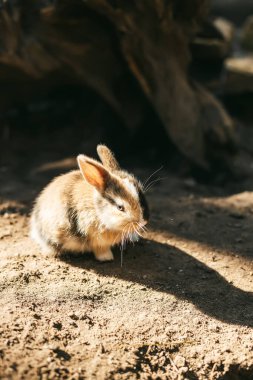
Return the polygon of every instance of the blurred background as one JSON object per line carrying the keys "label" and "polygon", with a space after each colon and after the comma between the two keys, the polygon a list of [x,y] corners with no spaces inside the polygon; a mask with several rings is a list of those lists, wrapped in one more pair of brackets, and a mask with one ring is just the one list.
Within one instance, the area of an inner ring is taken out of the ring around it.
{"label": "blurred background", "polygon": [[253,47],[253,4],[251,0],[195,0],[190,3],[185,0],[124,2],[120,0],[107,0],[21,1],[1,0],[0,15],[0,141],[1,145],[0,162],[2,176],[11,170],[24,175],[24,167],[63,159],[62,169],[66,170],[75,165],[72,157],[81,152],[94,155],[96,143],[103,142],[108,143],[122,160],[133,166],[155,166],[160,163],[180,173],[190,173],[202,180],[250,175],[253,166],[252,159],[253,139],[252,135]]}

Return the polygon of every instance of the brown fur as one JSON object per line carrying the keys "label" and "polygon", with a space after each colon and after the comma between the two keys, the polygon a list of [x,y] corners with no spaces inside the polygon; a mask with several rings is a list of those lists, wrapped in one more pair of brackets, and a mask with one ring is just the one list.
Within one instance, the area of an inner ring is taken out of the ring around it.
{"label": "brown fur", "polygon": [[50,250],[58,254],[66,251],[71,252],[81,252],[92,251],[98,260],[112,260],[111,246],[121,242],[124,231],[131,233],[135,230],[131,224],[141,222],[147,218],[140,201],[143,196],[140,184],[133,176],[123,171],[108,171],[101,163],[86,156],[80,155],[78,161],[80,169],[55,178],[42,192],[36,201],[31,219],[31,235],[40,245],[42,249],[48,252]]}
{"label": "brown fur", "polygon": [[112,152],[104,145],[98,145],[97,150],[99,157],[101,160],[105,168],[113,171],[120,170],[120,167]]}

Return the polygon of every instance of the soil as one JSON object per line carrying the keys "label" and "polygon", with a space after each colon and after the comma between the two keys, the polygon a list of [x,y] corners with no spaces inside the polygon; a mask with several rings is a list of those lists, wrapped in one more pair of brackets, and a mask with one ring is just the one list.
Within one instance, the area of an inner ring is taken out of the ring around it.
{"label": "soil", "polygon": [[[0,168],[0,290],[0,376],[1,380],[14,379],[143,379],[226,379],[253,379],[253,258],[252,243],[253,209],[253,177],[241,182],[231,182],[221,185],[207,185],[199,183],[188,175],[176,175],[170,171],[162,170],[159,176],[165,178],[153,186],[147,194],[151,210],[151,220],[146,238],[134,245],[128,245],[124,251],[122,268],[120,249],[115,249],[115,261],[111,263],[97,263],[91,254],[76,256],[66,256],[62,259],[42,256],[38,248],[28,237],[29,215],[33,200],[46,183],[57,173],[63,172],[75,166],[75,160],[61,151],[52,153],[49,145],[54,145],[55,139],[51,137],[46,151],[35,146],[27,153],[27,143],[23,142]],[[132,171],[144,180],[155,168],[131,167]]]}

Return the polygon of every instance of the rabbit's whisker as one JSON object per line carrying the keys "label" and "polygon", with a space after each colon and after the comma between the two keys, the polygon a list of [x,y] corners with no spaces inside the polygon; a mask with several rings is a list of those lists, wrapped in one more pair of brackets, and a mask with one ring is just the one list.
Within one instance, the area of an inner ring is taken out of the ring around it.
{"label": "rabbit's whisker", "polygon": [[[125,248],[127,240],[128,241],[132,241],[130,242],[134,243],[134,238],[132,235],[133,231],[135,233],[142,238],[144,238],[143,234],[146,232],[146,228],[143,226],[142,226],[137,222],[129,222],[124,226],[122,231],[120,232],[121,234],[120,250],[121,252],[121,268],[123,265],[123,252]],[[119,233],[116,237],[115,241],[117,240]]]}
{"label": "rabbit's whisker", "polygon": [[143,188],[144,187],[149,184],[148,183],[148,182],[153,176],[154,175],[164,167],[162,165],[160,168],[155,171],[147,178],[143,184]]}
{"label": "rabbit's whisker", "polygon": [[135,233],[141,237],[141,238],[145,238],[143,236],[137,227],[138,226],[134,226]]}
{"label": "rabbit's whisker", "polygon": [[142,230],[144,234],[145,233],[147,232],[147,228],[146,227],[141,225],[137,222],[138,228]]}
{"label": "rabbit's whisker", "polygon": [[150,190],[150,189],[154,184],[155,183],[159,181],[160,181],[170,178],[168,177],[161,177],[159,178],[158,178],[150,182],[143,190],[144,194],[145,193],[149,190]]}
{"label": "rabbit's whisker", "polygon": [[124,251],[126,241],[129,237],[129,231],[130,227],[128,223],[126,226],[125,225],[121,234],[122,235],[121,246],[120,250],[121,252],[121,268],[123,265],[123,249]]}
{"label": "rabbit's whisker", "polygon": [[146,231],[143,225],[142,227],[138,222],[136,222],[136,226],[138,231],[142,231],[140,232],[144,234]]}
{"label": "rabbit's whisker", "polygon": [[123,228],[122,234],[122,238],[120,247],[121,257],[121,268],[123,265],[123,257],[124,243],[124,238],[125,240],[124,234],[124,230]]}
{"label": "rabbit's whisker", "polygon": [[122,231],[119,232],[116,236],[113,242],[113,246],[115,244],[119,236],[120,234],[121,236],[121,241],[120,242],[121,244],[124,239],[124,230],[126,226],[125,226]]}
{"label": "rabbit's whisker", "polygon": [[130,240],[130,235],[129,231],[130,227],[128,223],[127,228],[127,232],[126,237],[127,235],[127,240]]}

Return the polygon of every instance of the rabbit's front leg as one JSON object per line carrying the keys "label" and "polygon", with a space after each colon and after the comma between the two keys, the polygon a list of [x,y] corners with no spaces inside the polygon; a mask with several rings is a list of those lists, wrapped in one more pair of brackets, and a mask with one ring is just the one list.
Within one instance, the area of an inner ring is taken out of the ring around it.
{"label": "rabbit's front leg", "polygon": [[108,248],[99,248],[95,250],[94,251],[95,258],[99,261],[103,262],[107,261],[111,261],[114,260],[114,257],[110,247],[106,247]]}

